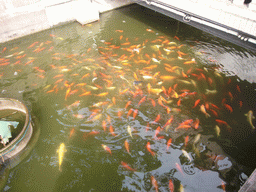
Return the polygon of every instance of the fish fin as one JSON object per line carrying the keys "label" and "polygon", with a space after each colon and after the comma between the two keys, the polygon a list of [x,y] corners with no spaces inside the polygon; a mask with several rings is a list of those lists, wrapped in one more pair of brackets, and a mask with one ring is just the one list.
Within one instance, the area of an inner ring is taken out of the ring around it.
{"label": "fish fin", "polygon": [[210,117],[210,114],[206,113],[205,116],[206,114],[206,118]]}

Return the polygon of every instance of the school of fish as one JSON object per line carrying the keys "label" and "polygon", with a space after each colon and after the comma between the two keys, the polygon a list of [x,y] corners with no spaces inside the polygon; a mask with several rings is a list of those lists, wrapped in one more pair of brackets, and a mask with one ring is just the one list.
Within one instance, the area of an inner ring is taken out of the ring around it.
{"label": "school of fish", "polygon": [[[130,147],[132,142],[138,136],[132,122],[137,121],[145,125],[144,131],[153,135],[144,142],[139,144],[144,146],[145,153],[157,159],[158,154],[154,146],[158,142],[162,141],[166,142],[166,151],[171,151],[176,138],[171,135],[176,134],[183,135],[184,141],[181,151],[187,162],[193,162],[192,152],[200,155],[196,146],[200,141],[203,128],[200,122],[211,121],[213,125],[211,132],[215,134],[217,139],[223,133],[232,133],[232,128],[226,118],[222,118],[224,114],[232,115],[234,108],[242,109],[244,107],[240,95],[242,91],[238,83],[227,77],[221,72],[221,67],[215,64],[207,66],[201,66],[193,54],[189,53],[190,47],[182,42],[177,36],[171,37],[156,35],[154,31],[146,28],[145,33],[153,34],[155,38],[149,39],[136,38],[132,39],[127,38],[123,30],[114,31],[116,37],[108,40],[102,40],[96,51],[90,48],[81,53],[68,54],[60,52],[55,52],[54,41],[63,41],[63,38],[50,33],[50,38],[55,39],[42,42],[35,42],[27,47],[27,50],[21,50],[17,47],[12,48],[6,47],[2,48],[0,55],[0,80],[8,76],[8,67],[15,67],[17,74],[28,68],[34,71],[35,77],[38,81],[48,79],[50,83],[41,89],[44,94],[56,96],[65,103],[66,109],[72,113],[72,118],[84,122],[97,122],[103,127],[99,130],[92,129],[89,133],[84,133],[83,137],[85,141],[90,137],[107,133],[112,137],[125,137],[123,144],[124,152],[131,156],[134,150]],[[135,166],[123,159],[119,164],[123,169],[133,172],[139,171],[140,167]],[[250,128],[255,129],[253,109],[247,109],[247,113],[244,114]],[[62,165],[66,149],[63,142],[58,149],[59,163],[59,170],[63,169]],[[168,180],[169,191],[183,190],[183,186],[174,182],[174,177]],[[40,64],[40,53],[46,53],[51,55],[51,62],[46,66]],[[114,156],[115,152],[111,150],[111,144],[102,142],[101,146],[107,155]],[[223,97],[213,102],[212,98],[218,95],[219,84],[225,85],[227,91],[220,93]],[[88,105],[87,100],[91,101],[87,107],[91,110],[89,116],[76,110],[83,105]],[[159,185],[157,179],[153,174],[150,179],[153,189],[159,192]],[[189,111],[194,114],[193,118],[181,119],[179,114],[184,111]],[[122,130],[114,124],[118,121],[126,122],[126,130]],[[75,138],[77,130],[74,126],[69,132],[69,139]],[[184,176],[180,162],[175,162],[177,172]],[[157,113],[144,118],[146,111],[157,111]],[[114,117],[107,113],[108,109],[114,112]],[[194,151],[189,151],[189,146],[193,145]],[[193,130],[197,134],[192,134],[189,130]],[[36,80],[32,86],[37,86]]]}

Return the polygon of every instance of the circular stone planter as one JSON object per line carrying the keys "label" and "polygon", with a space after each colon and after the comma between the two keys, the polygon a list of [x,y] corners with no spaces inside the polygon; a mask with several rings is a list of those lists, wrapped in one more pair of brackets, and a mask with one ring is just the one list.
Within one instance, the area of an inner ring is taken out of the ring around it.
{"label": "circular stone planter", "polygon": [[[5,122],[13,121],[20,122],[19,124],[23,125],[23,127],[21,127],[19,132],[12,138],[11,138],[10,142],[6,143],[5,146],[0,149],[0,162],[4,163],[5,162],[12,159],[20,153],[26,146],[30,140],[33,132],[33,128],[31,122],[31,117],[29,112],[27,108],[24,104],[17,100],[9,98],[0,98],[0,117],[2,122],[4,118],[9,120]],[[11,168],[13,168],[16,164],[17,163],[10,163]]]}
{"label": "circular stone planter", "polygon": [[9,176],[10,170],[13,168],[29,155],[29,154],[35,145],[39,137],[40,133],[40,128],[39,123],[36,117],[31,115],[27,107],[21,102],[15,99],[7,98],[0,98],[0,121],[5,121],[0,128],[3,128],[6,122],[19,122],[14,132],[12,136],[9,141],[3,146],[1,143],[0,154],[0,190],[2,190],[6,184]]}

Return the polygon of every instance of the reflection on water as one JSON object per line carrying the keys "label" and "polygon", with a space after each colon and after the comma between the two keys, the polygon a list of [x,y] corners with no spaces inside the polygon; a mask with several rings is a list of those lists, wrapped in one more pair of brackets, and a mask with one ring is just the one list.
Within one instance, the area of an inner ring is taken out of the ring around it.
{"label": "reflection on water", "polygon": [[[242,68],[246,65],[249,71],[255,70],[253,61],[255,54],[158,14],[137,6],[126,8],[103,14],[100,22],[84,26],[74,23],[69,24],[1,45],[1,96],[24,100],[38,118],[41,126],[41,134],[34,150],[22,164],[11,171],[5,191],[87,191],[238,191],[243,182],[239,175],[249,175],[256,166],[247,160],[252,158],[249,148],[246,152],[239,146],[254,145],[245,141],[255,134],[253,115],[255,111],[255,85],[244,80]],[[57,150],[61,143],[65,143],[66,149],[60,171]]]}

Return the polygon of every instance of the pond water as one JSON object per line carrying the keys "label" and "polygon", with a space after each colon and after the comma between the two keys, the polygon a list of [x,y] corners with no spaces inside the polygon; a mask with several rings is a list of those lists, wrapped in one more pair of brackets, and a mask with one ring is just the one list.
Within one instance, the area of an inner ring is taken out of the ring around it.
{"label": "pond water", "polygon": [[4,191],[153,191],[237,191],[256,166],[252,159],[255,154],[252,141],[255,134],[253,114],[256,114],[255,105],[255,53],[205,33],[187,25],[144,8],[134,5],[102,14],[99,22],[83,26],[75,22],[64,25],[0,45],[0,73],[1,97],[12,97],[23,101],[38,119],[41,129],[39,139],[35,147],[25,160],[11,170]]}

